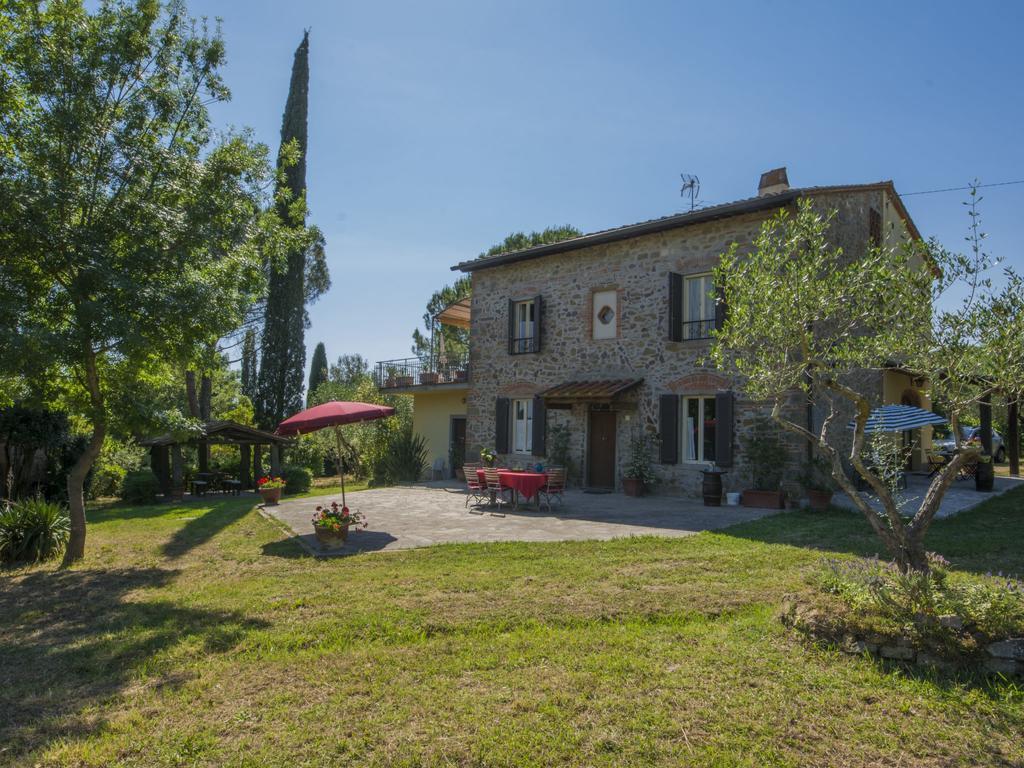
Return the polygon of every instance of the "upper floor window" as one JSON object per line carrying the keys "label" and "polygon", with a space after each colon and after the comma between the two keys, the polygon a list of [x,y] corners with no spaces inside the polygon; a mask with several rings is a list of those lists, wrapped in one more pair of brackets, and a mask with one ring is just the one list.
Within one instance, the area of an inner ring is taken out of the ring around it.
{"label": "upper floor window", "polygon": [[540,348],[540,333],[541,297],[537,296],[527,300],[509,300],[508,346],[510,354],[518,354],[532,352],[538,352]]}
{"label": "upper floor window", "polygon": [[711,273],[684,277],[682,340],[711,338],[711,331],[715,328],[716,310],[716,301],[714,295],[713,275]]}
{"label": "upper floor window", "polygon": [[513,452],[517,453],[530,454],[532,450],[533,420],[533,399],[517,399],[512,401],[513,439]]}

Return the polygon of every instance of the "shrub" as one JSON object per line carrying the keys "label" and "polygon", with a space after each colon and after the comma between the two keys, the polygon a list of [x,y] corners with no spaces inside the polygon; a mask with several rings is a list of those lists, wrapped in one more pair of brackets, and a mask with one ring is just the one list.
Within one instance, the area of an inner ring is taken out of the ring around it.
{"label": "shrub", "polygon": [[289,466],[284,469],[283,478],[285,482],[284,491],[288,494],[293,494],[304,493],[310,489],[312,478],[312,473],[306,467],[300,466]]}
{"label": "shrub", "polygon": [[373,478],[375,486],[401,482],[415,482],[421,478],[427,465],[428,451],[425,440],[422,436],[413,432],[411,425],[394,434],[389,445],[389,449],[381,458],[374,468]]}
{"label": "shrub", "polygon": [[128,472],[137,470],[142,466],[145,450],[141,448],[130,439],[123,442],[109,437],[104,443],[102,450],[93,468],[93,477],[88,496],[94,498],[120,496],[122,493],[124,480]]}
{"label": "shrub", "polygon": [[36,498],[9,504],[0,510],[0,562],[7,564],[14,563],[34,563],[58,556],[63,550],[68,540],[70,526],[68,512],[64,506]]}
{"label": "shrub", "polygon": [[774,491],[779,489],[786,471],[788,455],[782,432],[776,423],[771,418],[761,418],[756,421],[750,433],[743,441],[744,451],[750,462],[750,469],[754,489]]}
{"label": "shrub", "polygon": [[1024,584],[1012,578],[954,576],[947,571],[948,563],[938,555],[929,554],[930,570],[926,572],[912,571],[904,574],[892,563],[886,564],[876,559],[827,560],[820,580],[824,590],[836,595],[853,610],[859,621],[908,633],[927,643],[948,649],[971,650],[979,639],[984,641],[1001,640],[1024,633]]}
{"label": "shrub", "polygon": [[129,503],[138,504],[154,503],[160,490],[159,480],[150,469],[144,469],[127,473],[123,483],[122,498]]}

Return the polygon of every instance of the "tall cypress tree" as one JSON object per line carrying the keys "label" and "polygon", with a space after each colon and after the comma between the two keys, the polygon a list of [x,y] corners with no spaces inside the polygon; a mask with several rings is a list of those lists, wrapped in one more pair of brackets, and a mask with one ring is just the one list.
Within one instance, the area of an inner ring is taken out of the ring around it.
{"label": "tall cypress tree", "polygon": [[[270,271],[258,385],[257,420],[262,428],[271,429],[286,417],[302,409],[305,365],[304,333],[306,321],[304,276],[306,255],[304,249],[296,249],[288,254],[286,264]],[[295,228],[305,227],[305,213],[308,93],[308,31],[295,53],[288,96],[282,122],[278,168],[283,171],[284,200],[278,198],[278,214],[284,222]],[[291,164],[284,163],[285,150],[293,141],[298,151],[297,161]],[[298,206],[290,205],[296,201],[303,202]]]}
{"label": "tall cypress tree", "polygon": [[307,405],[318,387],[328,380],[328,362],[324,342],[319,342],[316,347],[312,359],[307,392]]}
{"label": "tall cypress tree", "polygon": [[257,357],[255,341],[255,333],[252,329],[248,329],[245,334],[242,348],[241,371],[241,386],[242,394],[249,398],[251,402],[255,403],[257,398]]}

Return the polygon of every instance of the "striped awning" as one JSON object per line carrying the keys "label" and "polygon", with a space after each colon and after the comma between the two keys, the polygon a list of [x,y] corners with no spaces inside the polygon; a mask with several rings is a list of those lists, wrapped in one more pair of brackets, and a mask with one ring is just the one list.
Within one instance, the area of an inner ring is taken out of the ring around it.
{"label": "striped awning", "polygon": [[[949,423],[946,419],[932,412],[914,406],[904,405],[885,405],[872,410],[865,427],[866,433],[891,432],[902,432],[928,425],[944,424]],[[855,421],[851,420],[848,425],[849,429],[855,429]]]}

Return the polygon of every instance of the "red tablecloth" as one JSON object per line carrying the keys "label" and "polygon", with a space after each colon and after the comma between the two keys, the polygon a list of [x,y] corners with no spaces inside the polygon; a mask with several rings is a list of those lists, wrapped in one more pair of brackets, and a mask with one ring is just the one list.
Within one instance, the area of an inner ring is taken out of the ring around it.
{"label": "red tablecloth", "polygon": [[[533,499],[541,488],[546,484],[547,478],[544,473],[530,472],[517,472],[506,470],[499,470],[498,474],[500,482],[503,487],[514,489],[528,500]],[[478,479],[482,484],[486,482],[483,469],[477,469]]]}

